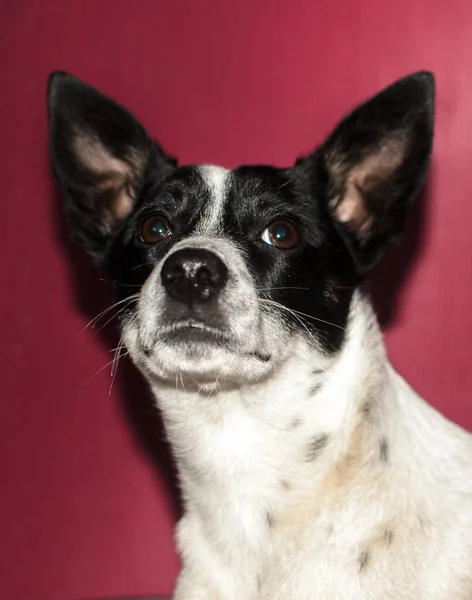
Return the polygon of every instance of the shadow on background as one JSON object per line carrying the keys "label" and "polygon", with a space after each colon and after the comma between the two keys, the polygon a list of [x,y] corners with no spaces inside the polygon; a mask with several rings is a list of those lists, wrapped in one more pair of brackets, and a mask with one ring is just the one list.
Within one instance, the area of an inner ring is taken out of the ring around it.
{"label": "shadow on background", "polygon": [[376,313],[382,329],[386,329],[395,323],[400,294],[405,283],[410,276],[418,258],[424,239],[426,230],[432,175],[432,169],[430,175],[424,187],[412,205],[408,214],[403,237],[400,243],[389,252],[374,270],[369,279],[370,283],[369,288]]}
{"label": "shadow on background", "polygon": [[[154,469],[162,475],[172,496],[176,519],[181,515],[181,504],[174,466],[161,419],[150,392],[141,375],[128,359],[122,358],[120,362],[114,386],[117,391],[123,413],[130,425],[138,444],[150,461]],[[424,236],[429,192],[427,184],[414,203],[408,216],[403,241],[387,255],[370,277],[370,289],[377,315],[383,328],[387,328],[395,322],[399,295],[401,289],[411,272],[419,253]],[[110,285],[100,280],[101,276],[84,251],[71,242],[66,230],[60,195],[56,190],[55,197],[55,214],[57,234],[68,256],[72,271],[72,279],[79,308],[90,321],[110,305]],[[98,334],[107,351],[117,346],[119,337],[113,321]],[[103,321],[110,318],[111,313]]]}
{"label": "shadow on background", "polygon": [[[126,356],[120,359],[113,388],[120,403],[120,407],[140,448],[150,462],[154,472],[162,476],[172,496],[175,518],[177,519],[182,515],[181,499],[170,449],[165,437],[165,432],[161,418],[152,395],[142,376]],[[101,279],[102,275],[93,265],[90,259],[83,249],[71,241],[66,227],[61,194],[57,190],[52,193],[55,203],[54,213],[57,236],[68,258],[72,273],[71,280],[74,290],[78,308],[89,321],[111,305],[111,285]],[[111,311],[96,323],[95,328],[98,333],[97,338],[104,346],[107,351],[118,346],[119,336]],[[99,330],[110,318],[111,322]],[[110,352],[110,360],[114,357]]]}

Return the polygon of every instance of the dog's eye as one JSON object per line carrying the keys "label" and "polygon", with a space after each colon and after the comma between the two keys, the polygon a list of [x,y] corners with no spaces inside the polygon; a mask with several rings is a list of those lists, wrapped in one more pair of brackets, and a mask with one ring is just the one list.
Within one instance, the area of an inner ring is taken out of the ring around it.
{"label": "dog's eye", "polygon": [[274,222],[265,229],[262,235],[262,240],[269,245],[282,249],[289,249],[293,248],[299,244],[300,238],[296,228],[289,222],[283,220],[279,220]]}
{"label": "dog's eye", "polygon": [[173,234],[166,219],[160,216],[151,216],[143,221],[140,226],[140,238],[143,243],[150,244],[155,244],[163,240]]}

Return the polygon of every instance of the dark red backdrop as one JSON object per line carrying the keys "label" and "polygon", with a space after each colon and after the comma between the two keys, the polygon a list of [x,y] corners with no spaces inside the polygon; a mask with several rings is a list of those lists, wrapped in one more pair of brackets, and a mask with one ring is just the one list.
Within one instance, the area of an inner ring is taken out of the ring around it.
{"label": "dark red backdrop", "polygon": [[415,0],[247,1],[91,1],[27,0],[0,3],[0,143],[1,229],[0,464],[0,595],[10,599],[61,600],[170,591],[179,565],[172,551],[173,501],[165,472],[156,467],[156,456],[163,452],[147,393],[129,368],[121,369],[111,395],[109,368],[99,371],[110,359],[111,334],[79,333],[89,319],[106,305],[105,288],[80,253],[65,247],[46,152],[45,82],[50,69],[67,69],[105,90],[136,112],[152,133],[184,162],[209,161],[231,166],[241,162],[291,163],[298,152],[312,148],[351,105],[403,74],[423,67],[435,70],[439,89],[434,165],[427,193],[410,220],[408,242],[386,262],[374,285],[380,316],[390,324],[386,336],[392,361],[423,395],[449,417],[472,430],[470,349],[472,273],[472,6],[469,0]]}

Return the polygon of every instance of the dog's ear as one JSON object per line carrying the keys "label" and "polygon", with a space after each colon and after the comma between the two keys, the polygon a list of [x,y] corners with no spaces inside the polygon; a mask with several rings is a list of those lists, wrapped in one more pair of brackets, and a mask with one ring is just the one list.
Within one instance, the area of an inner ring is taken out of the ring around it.
{"label": "dog's ear", "polygon": [[429,163],[433,140],[435,84],[433,74],[426,72],[419,72],[399,80],[356,109],[339,124],[321,148],[311,157],[296,163],[302,168],[316,168],[326,182],[328,209],[349,248],[359,272],[364,273],[378,261],[387,248],[397,241],[401,233],[408,206],[423,182]]}
{"label": "dog's ear", "polygon": [[134,208],[139,190],[149,168],[160,177],[165,177],[176,167],[175,161],[166,155],[150,138],[141,124],[124,108],[89,85],[67,73],[55,72],[50,75],[48,83],[48,106],[50,133],[50,151],[53,171],[65,196],[67,213],[73,237],[84,246],[99,264],[118,225],[127,218]]}

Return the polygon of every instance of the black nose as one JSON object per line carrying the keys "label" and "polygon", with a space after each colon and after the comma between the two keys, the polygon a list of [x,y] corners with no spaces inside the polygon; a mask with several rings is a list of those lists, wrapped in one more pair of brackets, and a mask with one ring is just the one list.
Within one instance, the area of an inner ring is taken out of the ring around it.
{"label": "black nose", "polygon": [[175,299],[190,306],[205,302],[216,296],[225,285],[228,277],[228,271],[222,260],[211,251],[199,248],[185,248],[174,252],[165,260],[161,272],[161,280],[168,294]]}

